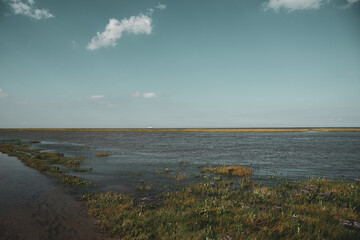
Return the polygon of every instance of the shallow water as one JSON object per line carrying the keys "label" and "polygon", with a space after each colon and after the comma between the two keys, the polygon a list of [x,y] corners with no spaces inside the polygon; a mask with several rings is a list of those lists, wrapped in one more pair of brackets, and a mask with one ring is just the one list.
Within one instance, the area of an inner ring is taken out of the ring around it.
{"label": "shallow water", "polygon": [[[322,176],[334,178],[343,177],[350,179],[359,178],[360,168],[360,132],[307,132],[273,133],[208,133],[120,132],[0,132],[0,139],[40,140],[41,144],[34,144],[33,147],[48,150],[52,150],[65,153],[65,156],[80,156],[85,158],[83,166],[94,168],[91,172],[77,174],[98,184],[100,188],[106,190],[114,190],[127,193],[133,192],[140,179],[159,187],[168,184],[175,183],[174,175],[176,171],[187,176],[188,181],[194,180],[196,175],[200,172],[199,166],[220,165],[243,165],[254,169],[254,179],[260,179],[264,182],[268,181],[269,177],[274,175],[299,179],[311,176]],[[94,157],[96,152],[107,152],[111,155],[107,157]],[[156,171],[162,171],[166,168],[170,169],[170,174],[157,174]]]}
{"label": "shallow water", "polygon": [[95,228],[95,221],[87,216],[86,209],[67,192],[61,186],[54,184],[52,180],[40,174],[35,170],[27,167],[14,157],[8,157],[7,155],[0,153],[0,239],[3,240],[27,239],[25,240],[68,239],[103,239],[103,236],[99,234]]}

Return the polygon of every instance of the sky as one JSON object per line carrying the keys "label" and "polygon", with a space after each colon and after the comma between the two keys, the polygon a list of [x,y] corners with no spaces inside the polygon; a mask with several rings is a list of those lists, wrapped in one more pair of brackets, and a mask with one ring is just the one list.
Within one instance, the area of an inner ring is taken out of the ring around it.
{"label": "sky", "polygon": [[160,0],[60,0],[0,0],[0,128],[147,128],[171,128],[212,127],[217,128],[278,127],[360,127],[360,0]]}

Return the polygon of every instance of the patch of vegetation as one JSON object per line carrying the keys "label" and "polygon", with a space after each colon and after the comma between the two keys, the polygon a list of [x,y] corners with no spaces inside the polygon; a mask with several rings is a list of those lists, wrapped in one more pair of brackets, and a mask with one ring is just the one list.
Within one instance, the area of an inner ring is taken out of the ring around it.
{"label": "patch of vegetation", "polygon": [[232,176],[250,176],[252,173],[251,169],[245,168],[247,167],[237,166],[223,166],[219,167],[212,167],[204,168],[201,170],[211,172],[218,174],[222,174]]}
{"label": "patch of vegetation", "polygon": [[95,156],[102,157],[109,156],[109,153],[105,152],[98,152],[100,153],[96,153]]}
{"label": "patch of vegetation", "polygon": [[162,128],[154,128],[150,129],[146,128],[140,128],[136,129],[132,128],[129,129],[125,128],[117,128],[113,129],[109,128],[14,128],[1,128],[0,131],[29,132],[231,132],[235,133],[248,132],[305,132],[314,131],[337,132],[360,132],[360,128],[232,128],[228,129],[222,128],[184,128],[180,129]]}
{"label": "patch of vegetation", "polygon": [[101,230],[113,236],[123,239],[360,239],[359,215],[360,205],[360,185],[355,183],[328,180],[319,178],[291,183],[284,181],[279,182],[276,186],[268,187],[261,186],[253,182],[247,177],[239,181],[231,180],[219,180],[210,179],[204,182],[184,187],[181,191],[160,194],[152,199],[148,198],[138,199],[130,196],[112,192],[101,192],[81,195],[81,200],[85,202],[90,215],[96,217]]}
{"label": "patch of vegetation", "polygon": [[156,170],[155,173],[158,174],[162,174],[167,177],[169,178],[173,178],[175,179],[177,183],[183,182],[184,180],[188,179],[188,175],[186,174],[180,173],[177,169],[172,175],[172,171],[168,168],[164,168],[163,170]]}
{"label": "patch of vegetation", "polygon": [[63,174],[58,176],[58,181],[62,184],[75,187],[90,187],[94,185],[89,181],[84,179],[83,178],[72,175]]}
{"label": "patch of vegetation", "polygon": [[140,182],[136,187],[136,190],[143,191],[150,191],[152,189],[152,185],[148,184],[146,184],[143,180],[141,181]]}
{"label": "patch of vegetation", "polygon": [[160,174],[168,174],[172,171],[169,170],[171,169],[165,168],[162,170],[156,170],[155,173]]}
{"label": "patch of vegetation", "polygon": [[82,158],[74,157],[64,157],[64,153],[48,152],[42,152],[39,150],[29,148],[30,144],[23,144],[21,141],[12,140],[8,141],[4,141],[0,143],[0,152],[16,157],[20,160],[27,166],[33,168],[37,170],[44,175],[58,179],[60,183],[71,186],[76,187],[87,187],[92,186],[90,182],[84,179],[79,177],[66,174],[69,170],[80,172],[88,171],[92,168],[81,168],[80,165],[83,160]]}
{"label": "patch of vegetation", "polygon": [[175,179],[178,183],[182,182],[188,178],[188,175],[180,173],[177,169],[175,175]]}

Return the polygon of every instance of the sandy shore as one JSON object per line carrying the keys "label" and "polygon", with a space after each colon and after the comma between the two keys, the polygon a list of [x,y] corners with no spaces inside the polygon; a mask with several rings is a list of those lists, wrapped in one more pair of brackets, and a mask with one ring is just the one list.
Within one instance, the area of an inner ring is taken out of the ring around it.
{"label": "sandy shore", "polygon": [[40,174],[36,171],[23,165],[17,158],[0,153],[0,239],[22,239],[26,240],[39,239],[103,239],[102,235],[98,233],[94,225],[95,221],[87,215],[86,210],[80,203],[61,186],[56,184],[50,179]]}

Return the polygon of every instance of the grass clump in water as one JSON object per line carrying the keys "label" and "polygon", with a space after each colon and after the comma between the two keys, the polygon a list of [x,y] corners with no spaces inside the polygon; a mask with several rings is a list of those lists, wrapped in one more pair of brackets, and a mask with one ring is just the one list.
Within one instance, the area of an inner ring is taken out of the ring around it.
{"label": "grass clump in water", "polygon": [[96,153],[95,156],[102,157],[110,156],[109,155],[109,153],[105,152],[98,152],[100,153]]}
{"label": "grass clump in water", "polygon": [[177,192],[163,193],[153,197],[140,199],[114,192],[101,192],[82,195],[81,200],[85,202],[90,214],[98,219],[98,224],[102,230],[111,236],[123,239],[360,239],[359,217],[360,205],[360,184],[338,181],[332,181],[324,179],[313,179],[292,183],[285,181],[280,182],[275,186],[261,186],[253,182],[248,177],[239,181],[231,180],[213,179],[200,183],[190,185]]}
{"label": "grass clump in water", "polygon": [[145,181],[141,180],[139,184],[136,186],[136,190],[143,191],[150,191],[152,189],[152,185],[145,183]]}
{"label": "grass clump in water", "polygon": [[219,167],[213,167],[203,168],[204,171],[212,172],[217,174],[221,174],[233,176],[250,176],[252,173],[251,169],[241,166],[223,166]]}

